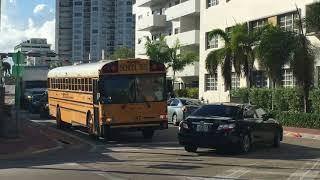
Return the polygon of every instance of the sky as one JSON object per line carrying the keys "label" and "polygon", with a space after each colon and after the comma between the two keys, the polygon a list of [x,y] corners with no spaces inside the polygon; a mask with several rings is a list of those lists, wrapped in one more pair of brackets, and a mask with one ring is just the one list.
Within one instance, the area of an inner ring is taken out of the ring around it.
{"label": "sky", "polygon": [[13,48],[21,42],[28,39],[33,38],[47,38],[49,44],[52,44],[52,49],[54,49],[55,33],[55,0],[0,0],[2,4],[1,7],[1,15],[0,48],[0,52],[13,52]]}

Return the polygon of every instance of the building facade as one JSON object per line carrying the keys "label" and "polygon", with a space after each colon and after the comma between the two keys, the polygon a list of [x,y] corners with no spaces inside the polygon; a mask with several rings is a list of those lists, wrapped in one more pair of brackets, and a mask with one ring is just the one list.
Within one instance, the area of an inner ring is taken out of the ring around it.
{"label": "building facade", "polygon": [[134,17],[132,14],[132,0],[56,0],[56,10],[57,14],[56,21],[56,48],[60,58],[65,59],[70,59],[74,62],[84,61],[83,62],[102,60],[100,59],[109,59],[117,47],[124,47],[133,48],[134,36]]}
{"label": "building facade", "polygon": [[[146,37],[148,37],[153,40],[157,40],[160,36],[164,36],[167,42],[170,47],[174,46],[178,40],[181,45],[180,52],[192,52],[199,53],[200,21],[200,4],[201,0],[136,0],[136,4],[134,6],[134,13],[136,17],[136,30],[135,53],[137,58],[147,58],[145,49]],[[175,89],[190,87],[198,87],[199,65],[197,61],[196,63],[189,65],[181,72],[177,72],[176,76]],[[173,77],[173,72],[170,68],[168,71],[168,78]]]}
{"label": "building facade", "polygon": [[37,53],[42,54],[41,57],[26,57],[26,62],[25,62],[27,66],[48,66],[49,64],[49,62],[55,61],[55,58],[53,57],[49,57],[48,54],[50,54],[54,53],[51,49],[51,44],[49,44],[47,43],[47,39],[37,38],[30,38],[32,39],[23,42],[16,46],[15,45],[14,52],[18,52],[19,51],[23,53]]}
{"label": "building facade", "polygon": [[[277,1],[276,6],[274,1],[266,0],[244,0],[240,1],[232,0],[201,0],[200,13],[200,47],[199,82],[199,98],[203,98],[211,102],[230,102],[230,92],[225,90],[223,76],[222,78],[221,68],[219,68],[215,74],[209,74],[205,67],[205,60],[209,52],[224,47],[224,42],[220,39],[216,37],[209,39],[207,34],[214,29],[221,29],[225,30],[239,23],[247,23],[251,30],[262,26],[267,23],[271,23],[279,26],[284,29],[295,31],[295,24],[297,6],[304,17],[305,17],[307,6],[317,1],[313,0],[285,0]],[[260,68],[259,64],[256,62],[253,71],[254,86],[259,87],[269,87],[269,81],[264,70]],[[320,56],[319,52],[320,42],[319,38],[311,34],[308,37],[313,45],[318,48],[316,56],[315,71],[315,85],[318,86],[320,76]],[[283,70],[283,78],[282,83],[284,87],[293,87],[295,84],[295,79],[288,65]],[[247,83],[246,79],[242,77],[238,77],[234,72],[232,75],[232,88],[246,87]]]}

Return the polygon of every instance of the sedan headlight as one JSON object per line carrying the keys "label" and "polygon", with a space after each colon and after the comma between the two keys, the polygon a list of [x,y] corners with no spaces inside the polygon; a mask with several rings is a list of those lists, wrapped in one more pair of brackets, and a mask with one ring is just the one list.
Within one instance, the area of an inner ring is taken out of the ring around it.
{"label": "sedan headlight", "polygon": [[32,96],[27,96],[28,99],[32,99]]}
{"label": "sedan headlight", "polygon": [[225,130],[226,131],[234,129],[236,126],[236,124],[222,124],[224,125],[219,125],[218,129],[216,130]]}
{"label": "sedan headlight", "polygon": [[182,121],[179,126],[179,131],[182,129],[189,129],[189,127],[187,123],[183,121]]}

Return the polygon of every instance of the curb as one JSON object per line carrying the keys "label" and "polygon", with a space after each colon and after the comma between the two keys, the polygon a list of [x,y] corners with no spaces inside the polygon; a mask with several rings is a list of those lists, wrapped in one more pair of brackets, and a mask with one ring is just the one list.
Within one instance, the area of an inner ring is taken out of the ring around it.
{"label": "curb", "polygon": [[288,131],[284,131],[284,136],[289,137],[300,138],[307,139],[320,140],[320,135],[317,135],[305,133],[300,133]]}

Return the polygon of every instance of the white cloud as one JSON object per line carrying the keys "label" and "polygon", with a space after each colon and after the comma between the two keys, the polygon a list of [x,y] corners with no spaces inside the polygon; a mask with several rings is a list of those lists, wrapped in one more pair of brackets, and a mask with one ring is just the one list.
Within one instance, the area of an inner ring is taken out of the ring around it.
{"label": "white cloud", "polygon": [[40,12],[44,11],[47,6],[46,4],[39,4],[36,6],[35,7],[33,11],[34,14],[40,13]]}
{"label": "white cloud", "polygon": [[16,4],[16,0],[10,0],[8,1],[12,4]]}
{"label": "white cloud", "polygon": [[32,38],[47,38],[49,44],[52,44],[52,48],[54,49],[55,39],[55,19],[49,20],[39,26],[35,26],[34,22],[30,17],[28,20],[28,27],[25,29],[20,29],[10,23],[7,16],[3,15],[2,18],[2,25],[0,33],[1,40],[0,43],[0,52],[13,52],[14,47],[20,43],[22,41]]}

